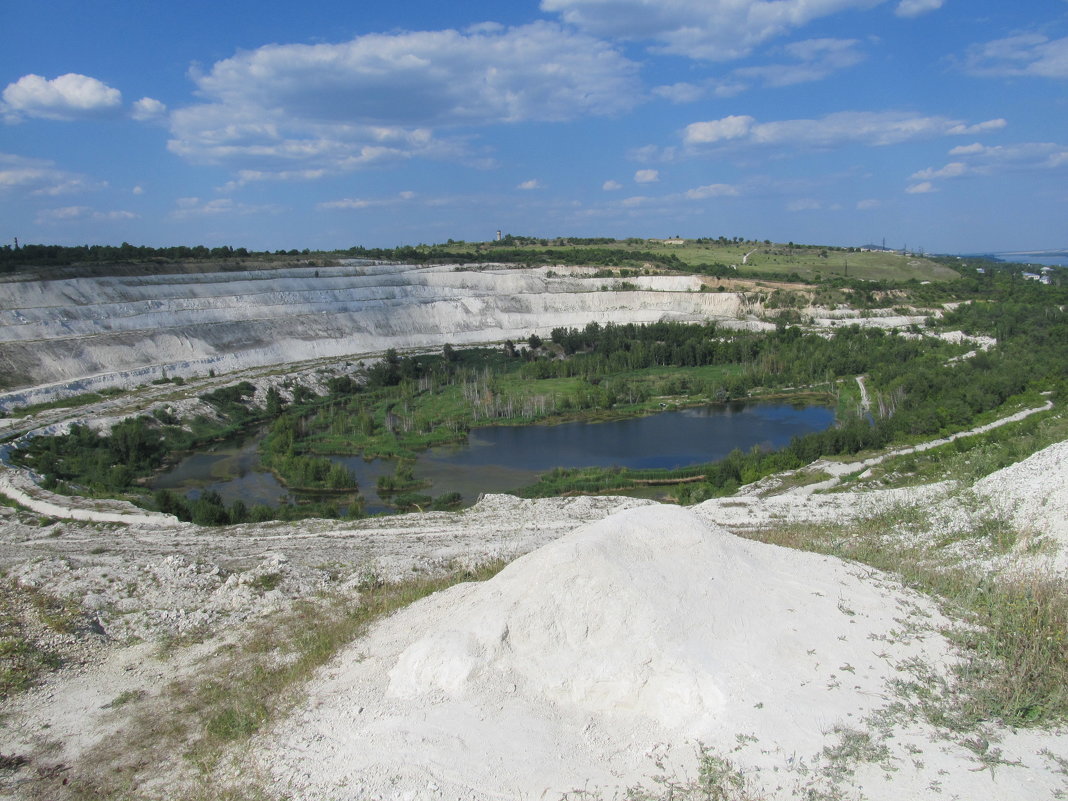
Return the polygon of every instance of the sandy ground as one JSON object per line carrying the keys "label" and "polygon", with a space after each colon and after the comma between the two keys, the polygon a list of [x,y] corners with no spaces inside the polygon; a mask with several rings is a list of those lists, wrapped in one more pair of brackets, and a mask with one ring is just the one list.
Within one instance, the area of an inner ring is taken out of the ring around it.
{"label": "sandy ground", "polygon": [[[367,575],[390,578],[526,553],[490,583],[461,586],[421,602],[385,622],[326,667],[308,689],[307,702],[256,743],[247,769],[266,772],[295,798],[554,798],[569,790],[601,788],[606,795],[656,774],[655,760],[691,774],[697,740],[729,757],[767,797],[916,798],[1052,798],[1068,789],[1056,758],[1068,758],[1060,732],[989,729],[972,739],[932,728],[894,707],[893,680],[909,676],[910,664],[942,671],[954,658],[938,630],[941,620],[929,602],[880,574],[836,560],[754,543],[729,534],[784,522],[844,521],[904,503],[928,508],[931,530],[900,535],[932,536],[994,509],[1051,545],[981,563],[983,569],[1007,570],[1026,561],[1064,572],[1068,532],[1068,443],[1059,444],[980,482],[969,493],[947,484],[915,489],[799,496],[750,494],[710,501],[688,510],[624,498],[521,499],[490,495],[466,512],[226,528],[61,521],[0,507],[1,564],[10,580],[78,599],[93,621],[92,630],[55,644],[68,663],[36,688],[4,701],[0,753],[29,760],[16,770],[0,770],[0,797],[22,798],[44,770],[75,770],[86,750],[123,726],[124,710],[113,702],[132,693],[151,697],[172,677],[195,673],[202,658],[254,620],[325,589],[351,593]],[[158,639],[192,632],[202,644],[162,654]],[[264,575],[277,576],[270,589],[257,588]],[[991,497],[985,512],[974,499]]]}
{"label": "sandy ground", "polygon": [[[131,713],[121,698],[157,698],[170,679],[197,675],[207,657],[241,638],[251,623],[327,591],[354,599],[369,577],[389,581],[499,559],[514,560],[496,579],[439,593],[384,621],[318,673],[294,714],[260,736],[237,765],[295,799],[549,799],[577,791],[614,794],[663,770],[692,775],[698,741],[729,758],[763,797],[819,799],[981,798],[1019,800],[1068,796],[1068,751],[1061,732],[989,728],[964,735],[937,729],[912,714],[894,687],[921,672],[944,673],[957,657],[940,632],[945,622],[929,602],[880,573],[838,560],[762,545],[735,535],[785,523],[846,522],[904,505],[924,513],[885,535],[921,544],[939,541],[993,515],[1018,530],[1018,547],[1001,555],[960,542],[958,558],[981,574],[1037,569],[1068,576],[1068,443],[1060,443],[966,488],[947,482],[910,489],[833,493],[842,482],[905,450],[854,462],[817,462],[808,469],[829,476],[821,482],[776,476],[688,510],[621,497],[527,500],[492,494],[464,512],[416,514],[356,521],[311,521],[204,529],[116,502],[66,498],[41,491],[28,475],[0,464],[0,490],[23,508],[0,507],[2,588],[23,619],[23,635],[61,658],[63,665],[32,688],[0,701],[0,798],[41,798],[42,781],[78,774],[94,747],[124,728]],[[244,374],[141,389],[80,411],[51,409],[17,425],[49,431],[79,419],[98,425],[161,404],[186,414],[207,410],[196,396],[210,387],[256,376],[262,394],[273,379],[252,368]],[[71,633],[49,629],[19,586],[74,600],[83,622]],[[499,278],[456,273],[419,278],[431,288],[477,293]],[[314,361],[293,368],[309,386],[324,382],[333,368]],[[208,318],[225,307],[230,289],[218,288],[215,297],[185,309]],[[508,280],[542,287],[543,276],[508,273]],[[176,638],[195,643],[162,651],[159,644]],[[655,291],[689,295],[687,287],[664,284]],[[164,798],[171,765],[158,766]],[[385,293],[380,276],[367,285]],[[137,306],[122,325],[136,325]]]}
{"label": "sandy ground", "polygon": [[283,791],[302,799],[454,799],[556,798],[575,790],[611,797],[648,778],[654,758],[670,744],[676,771],[694,771],[687,757],[699,743],[732,759],[766,798],[1041,798],[1064,788],[1042,749],[1063,748],[1057,733],[997,733],[1002,761],[995,772],[973,748],[895,708],[894,680],[909,677],[909,664],[943,672],[955,657],[938,630],[944,622],[929,601],[872,572],[832,559],[742,540],[678,507],[646,506],[586,525],[518,561],[487,583],[457,587],[400,612],[336,659],[308,689],[308,701],[256,746],[256,757]]}

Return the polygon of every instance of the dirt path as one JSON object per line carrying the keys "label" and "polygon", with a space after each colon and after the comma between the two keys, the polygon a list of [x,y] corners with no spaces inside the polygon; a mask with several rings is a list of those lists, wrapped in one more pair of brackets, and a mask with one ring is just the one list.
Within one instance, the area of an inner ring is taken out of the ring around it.
{"label": "dirt path", "polygon": [[[877,455],[860,460],[844,461],[821,459],[797,470],[768,477],[741,489],[739,495],[768,495],[783,494],[795,496],[806,496],[833,488],[839,485],[845,477],[853,475],[880,464],[893,457],[926,451],[949,443],[961,438],[983,433],[1054,408],[1051,400],[1043,405],[1011,414],[987,424],[915,445],[888,450]],[[830,474],[830,478],[818,482],[795,486],[780,491],[782,485],[797,477],[814,473]]]}

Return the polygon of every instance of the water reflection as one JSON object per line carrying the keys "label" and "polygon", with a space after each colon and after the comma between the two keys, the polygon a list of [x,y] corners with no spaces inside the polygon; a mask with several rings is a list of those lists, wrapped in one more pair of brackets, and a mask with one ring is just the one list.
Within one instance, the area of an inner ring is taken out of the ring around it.
{"label": "water reflection", "polygon": [[[414,466],[415,477],[432,485],[418,492],[434,496],[459,491],[467,505],[474,502],[480,493],[505,492],[535,481],[538,475],[555,467],[616,466],[638,469],[681,467],[720,459],[736,448],[747,450],[754,446],[773,449],[785,446],[792,437],[826,429],[834,422],[833,411],[825,407],[778,404],[739,405],[699,407],[636,418],[599,423],[577,422],[551,426],[491,427],[472,430],[467,445],[438,447],[422,453]],[[209,452],[191,455],[154,482],[152,487],[185,490],[192,498],[205,490],[216,490],[227,504],[240,499],[250,506],[259,503],[271,506],[299,500],[259,465],[257,447],[261,434],[243,443],[222,445]],[[396,465],[392,460],[365,461],[357,456],[330,457],[348,466],[355,474],[370,513],[389,509],[376,493],[377,477],[394,473]]]}

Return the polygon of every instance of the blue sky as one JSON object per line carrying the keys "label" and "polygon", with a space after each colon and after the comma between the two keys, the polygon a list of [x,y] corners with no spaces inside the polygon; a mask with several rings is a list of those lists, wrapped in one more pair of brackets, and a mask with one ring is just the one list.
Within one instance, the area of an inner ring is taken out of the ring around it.
{"label": "blue sky", "polygon": [[729,236],[840,245],[880,242],[944,253],[1068,247],[1068,2],[1062,0],[536,0],[509,3],[357,2],[61,0],[7,0],[0,8],[0,241],[61,243],[224,244],[260,249],[377,246],[491,238],[496,230],[540,236]]}

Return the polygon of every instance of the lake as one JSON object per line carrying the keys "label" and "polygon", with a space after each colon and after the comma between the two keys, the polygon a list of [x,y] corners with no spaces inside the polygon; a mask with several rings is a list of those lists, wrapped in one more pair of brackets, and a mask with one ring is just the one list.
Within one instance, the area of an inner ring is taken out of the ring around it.
{"label": "lake", "polygon": [[[780,449],[794,437],[826,429],[835,422],[833,410],[822,406],[797,406],[789,404],[754,403],[698,407],[635,418],[600,423],[576,422],[554,425],[500,426],[473,429],[465,445],[434,448],[421,453],[414,467],[415,478],[432,483],[429,488],[416,491],[432,496],[458,491],[468,506],[483,493],[506,492],[535,481],[539,475],[556,467],[625,467],[633,469],[674,468],[715,461],[736,448]],[[151,487],[180,490],[194,498],[203,490],[217,491],[228,505],[239,498],[249,505],[261,503],[271,506],[297,499],[269,473],[259,468],[257,435],[241,443],[227,443],[208,452],[193,454],[154,480]],[[389,510],[375,491],[377,477],[394,473],[394,460],[365,460],[357,456],[330,457],[348,466],[355,474],[370,513]]]}

